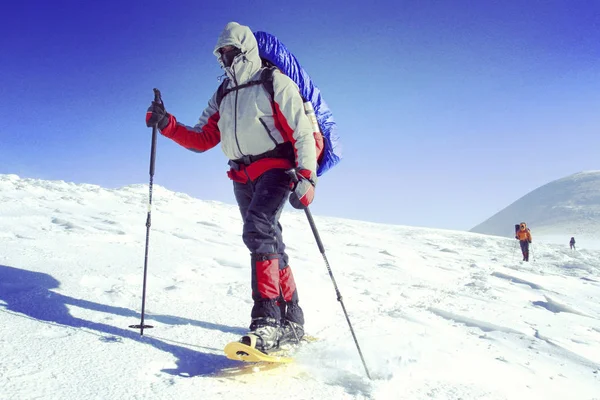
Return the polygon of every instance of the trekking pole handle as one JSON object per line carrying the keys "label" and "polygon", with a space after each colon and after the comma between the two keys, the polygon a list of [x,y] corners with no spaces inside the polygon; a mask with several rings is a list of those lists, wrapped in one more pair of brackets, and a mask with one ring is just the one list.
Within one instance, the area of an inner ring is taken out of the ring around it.
{"label": "trekking pole handle", "polygon": [[290,187],[290,191],[294,191],[296,187],[299,182],[299,180],[298,176],[296,172],[296,169],[293,168],[285,171],[287,175],[291,178],[293,185]]}
{"label": "trekking pole handle", "polygon": [[[157,136],[158,128],[158,124],[154,124],[152,127],[151,155],[150,166],[149,175],[150,173],[151,179],[154,175],[155,170],[156,148]],[[154,95],[154,102],[161,104],[164,106],[159,89],[153,87]],[[150,196],[150,204],[151,202],[151,194]]]}
{"label": "trekking pole handle", "polygon": [[[323,256],[325,253],[325,249],[319,234],[316,228],[312,215],[308,206],[304,210],[316,240],[320,252]],[[290,169],[285,171],[293,181],[295,187],[291,188],[292,192],[297,184],[298,184],[299,180],[295,169]]]}
{"label": "trekking pole handle", "polygon": [[292,180],[293,183],[297,184],[299,181],[296,171],[293,167],[292,169],[286,170],[286,174],[288,174]]}
{"label": "trekking pole handle", "polygon": [[160,90],[156,88],[153,88],[154,94],[155,95],[154,100],[155,102],[163,104],[161,96]]}

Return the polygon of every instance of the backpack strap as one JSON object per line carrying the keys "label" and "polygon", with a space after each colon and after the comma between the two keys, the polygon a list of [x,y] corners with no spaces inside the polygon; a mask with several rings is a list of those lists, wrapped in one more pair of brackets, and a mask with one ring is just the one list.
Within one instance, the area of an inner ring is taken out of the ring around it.
{"label": "backpack strap", "polygon": [[225,78],[217,90],[217,108],[221,106],[221,102],[225,96],[232,92],[248,87],[262,84],[272,100],[275,95],[275,91],[273,89],[273,74],[275,71],[275,67],[270,68],[265,68],[260,74],[260,79],[255,81],[250,81],[240,85],[227,89],[227,85],[229,85],[229,78]]}
{"label": "backpack strap", "polygon": [[226,94],[225,92],[227,86],[229,82],[229,78],[225,78],[220,85],[217,90],[216,103],[217,101],[217,108],[220,108],[220,105],[223,98]]}
{"label": "backpack strap", "polygon": [[232,88],[227,88],[229,82],[229,78],[225,78],[217,90],[217,98],[216,96],[217,107],[219,108],[223,98],[228,94],[234,91],[237,91],[244,88],[260,84],[264,84],[263,85],[265,89],[272,99],[274,98],[273,77],[275,67],[270,68],[266,68],[261,72],[261,76],[259,80],[250,81]]}
{"label": "backpack strap", "polygon": [[273,80],[274,72],[276,67],[269,67],[271,68],[266,68],[262,71],[261,76],[261,80],[265,89],[270,96],[272,101],[274,101],[274,93]]}

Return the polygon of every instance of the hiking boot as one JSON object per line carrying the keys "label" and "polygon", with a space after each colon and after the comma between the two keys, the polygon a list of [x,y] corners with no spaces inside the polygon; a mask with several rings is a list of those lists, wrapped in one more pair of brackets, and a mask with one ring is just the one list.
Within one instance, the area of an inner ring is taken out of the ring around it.
{"label": "hiking boot", "polygon": [[280,340],[280,344],[296,344],[300,342],[304,335],[304,330],[303,326],[291,321],[286,320],[283,324],[281,328],[282,333]]}
{"label": "hiking boot", "polygon": [[275,349],[279,347],[279,342],[282,335],[282,331],[276,319],[270,318],[254,318],[250,326],[250,332],[242,337],[240,341],[242,343],[255,348],[263,352],[267,352]]}

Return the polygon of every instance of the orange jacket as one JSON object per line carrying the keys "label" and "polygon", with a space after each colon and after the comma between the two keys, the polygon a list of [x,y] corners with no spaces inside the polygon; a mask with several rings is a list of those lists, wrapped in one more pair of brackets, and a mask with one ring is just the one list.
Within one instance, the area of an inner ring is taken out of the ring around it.
{"label": "orange jacket", "polygon": [[525,241],[531,242],[532,240],[531,234],[529,228],[525,227],[521,227],[519,231],[517,232],[515,237],[519,240],[521,241]]}

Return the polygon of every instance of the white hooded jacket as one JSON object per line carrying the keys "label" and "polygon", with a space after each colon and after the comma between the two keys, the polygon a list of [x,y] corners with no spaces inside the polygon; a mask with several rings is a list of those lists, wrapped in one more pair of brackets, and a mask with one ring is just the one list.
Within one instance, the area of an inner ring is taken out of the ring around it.
{"label": "white hooded jacket", "polygon": [[[291,142],[294,148],[296,168],[309,170],[315,174],[317,165],[315,142],[312,125],[304,110],[303,100],[296,85],[290,78],[279,71],[275,71],[273,75],[274,99],[261,84],[245,87],[231,92],[222,99],[220,106],[217,105],[217,92],[214,93],[196,125],[192,128],[180,124],[173,118],[162,133],[187,148],[197,151],[204,151],[216,145],[220,141],[223,152],[232,161],[247,155],[258,155],[274,149],[277,145],[286,142]],[[255,80],[259,80],[263,69],[256,40],[250,28],[231,21],[221,33],[215,46],[214,53],[229,78],[228,89]],[[242,52],[234,60],[230,67],[224,67],[219,49],[229,45],[239,48]]]}

